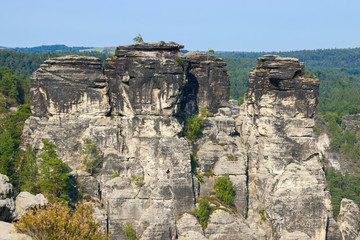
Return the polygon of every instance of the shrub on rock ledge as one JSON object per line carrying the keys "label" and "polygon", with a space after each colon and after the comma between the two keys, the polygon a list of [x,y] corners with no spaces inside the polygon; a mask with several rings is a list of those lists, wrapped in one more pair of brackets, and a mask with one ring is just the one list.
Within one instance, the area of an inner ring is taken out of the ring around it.
{"label": "shrub on rock ledge", "polygon": [[199,222],[201,225],[203,229],[207,226],[207,223],[211,212],[211,208],[208,200],[206,199],[202,199],[198,201],[200,202],[199,203],[197,208],[195,208],[194,213],[194,215],[198,218]]}
{"label": "shrub on rock ledge", "polygon": [[233,185],[229,177],[229,175],[224,175],[224,176],[217,178],[216,181],[215,187],[214,187],[217,192],[216,193],[216,197],[220,199],[223,202],[229,205],[232,205],[234,202],[233,198],[235,193]]}

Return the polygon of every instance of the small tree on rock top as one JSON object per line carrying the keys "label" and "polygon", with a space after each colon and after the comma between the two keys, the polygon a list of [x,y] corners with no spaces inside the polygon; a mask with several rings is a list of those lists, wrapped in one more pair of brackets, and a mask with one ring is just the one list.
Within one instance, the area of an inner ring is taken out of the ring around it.
{"label": "small tree on rock top", "polygon": [[140,43],[144,42],[142,37],[141,34],[138,34],[137,36],[133,38],[133,42],[136,43]]}

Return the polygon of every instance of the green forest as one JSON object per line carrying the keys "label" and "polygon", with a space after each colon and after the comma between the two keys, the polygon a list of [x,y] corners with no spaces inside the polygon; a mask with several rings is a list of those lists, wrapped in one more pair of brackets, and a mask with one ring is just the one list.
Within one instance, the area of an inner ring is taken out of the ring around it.
{"label": "green forest", "polygon": [[[360,206],[360,191],[357,183],[360,181],[360,135],[359,126],[352,127],[347,124],[350,120],[355,121],[359,119],[360,107],[360,48],[347,49],[311,50],[284,52],[273,52],[269,53],[261,52],[217,52],[216,56],[221,57],[227,64],[226,68],[229,74],[231,85],[230,94],[233,99],[240,99],[245,95],[248,74],[251,69],[256,66],[256,58],[266,54],[274,54],[286,57],[294,57],[305,63],[306,70],[319,78],[320,82],[320,95],[316,125],[313,133],[318,135],[325,131],[331,138],[330,146],[333,151],[343,155],[348,162],[348,174],[344,175],[335,171],[329,166],[325,157],[321,158],[326,170],[326,174],[333,200],[333,206],[336,217],[338,213],[341,199],[345,197],[353,200]],[[39,178],[34,171],[34,156],[30,146],[26,151],[19,149],[24,121],[31,115],[29,103],[30,76],[46,59],[71,54],[89,55],[99,57],[102,61],[106,59],[108,55],[101,53],[78,52],[81,48],[70,48],[63,45],[54,46],[44,46],[32,49],[22,49],[0,50],[0,172],[9,176],[17,192],[24,190],[28,190],[32,192],[37,192],[41,189],[49,191],[47,183],[41,182],[34,185],[31,179]],[[40,157],[51,159],[53,164],[59,164],[58,158],[54,152],[55,146],[47,142]],[[60,198],[68,200],[68,186],[64,186],[65,192],[57,191],[56,195]],[[66,172],[65,166],[61,166],[63,172]],[[38,160],[45,162],[44,158]]]}

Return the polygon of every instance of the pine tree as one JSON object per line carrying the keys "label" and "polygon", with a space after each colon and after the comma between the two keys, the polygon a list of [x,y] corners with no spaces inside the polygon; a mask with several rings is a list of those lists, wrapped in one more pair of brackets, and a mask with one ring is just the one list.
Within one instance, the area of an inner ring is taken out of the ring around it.
{"label": "pine tree", "polygon": [[35,153],[33,151],[31,146],[26,147],[26,151],[22,151],[19,162],[17,167],[17,171],[19,178],[18,180],[19,184],[19,190],[23,191],[27,191],[32,193],[34,194],[38,193],[38,187],[37,183],[38,179],[38,169],[36,161]]}
{"label": "pine tree", "polygon": [[45,146],[41,149],[42,153],[39,156],[41,160],[40,167],[40,176],[39,183],[40,191],[46,195],[51,200],[69,200],[70,180],[68,174],[68,168],[58,157],[55,150],[56,145],[45,139],[42,141]]}

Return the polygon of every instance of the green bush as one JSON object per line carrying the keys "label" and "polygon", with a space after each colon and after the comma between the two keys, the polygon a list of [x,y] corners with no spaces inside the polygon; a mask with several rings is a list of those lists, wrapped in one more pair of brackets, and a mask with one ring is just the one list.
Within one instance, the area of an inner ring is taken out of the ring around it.
{"label": "green bush", "polygon": [[199,222],[204,229],[207,225],[208,220],[211,212],[211,208],[208,200],[206,199],[202,199],[198,201],[200,202],[199,203],[197,208],[195,208],[194,213],[194,215],[198,218]]}
{"label": "green bush", "polygon": [[239,97],[238,100],[238,104],[239,106],[243,104],[244,100],[244,99],[243,95],[242,97]]}
{"label": "green bush", "polygon": [[180,66],[183,66],[183,62],[181,58],[179,56],[178,58],[177,56],[176,61]]}
{"label": "green bush", "polygon": [[129,240],[136,240],[136,234],[134,229],[131,223],[130,222],[127,222],[126,221],[125,226],[124,230],[125,234]]}
{"label": "green bush", "polygon": [[192,170],[192,171],[197,179],[200,181],[198,182],[203,182],[203,177],[199,171],[195,168],[195,169]]}
{"label": "green bush", "polygon": [[203,119],[209,117],[210,115],[206,108],[203,108],[199,110],[199,116],[194,116],[190,118],[187,119],[184,128],[183,134],[186,139],[190,142],[192,142],[201,136],[202,133]]}
{"label": "green bush", "polygon": [[112,174],[113,178],[119,177],[119,171],[115,170],[113,170],[113,176]]}
{"label": "green bush", "polygon": [[319,128],[316,126],[314,126],[313,129],[315,135],[320,135],[321,131],[320,128]]}
{"label": "green bush", "polygon": [[58,240],[68,239],[85,240],[95,240],[110,239],[109,234],[103,234],[100,230],[100,225],[94,218],[92,205],[82,202],[77,204],[74,211],[71,211],[65,203],[58,202],[57,203],[50,204],[45,207],[36,208],[28,211],[23,214],[18,222],[14,223],[16,230],[20,232],[28,235],[35,239]]}
{"label": "green bush", "polygon": [[144,42],[143,38],[142,38],[141,34],[138,34],[137,36],[133,38],[133,42],[136,43],[140,43]]}
{"label": "green bush", "polygon": [[191,142],[200,137],[202,133],[201,129],[202,127],[202,122],[203,118],[199,116],[194,116],[192,117],[187,119],[186,122],[183,133],[184,137],[190,142]]}
{"label": "green bush", "polygon": [[208,112],[206,108],[201,108],[199,111],[199,115],[203,120],[203,118],[207,118],[210,117],[210,113]]}
{"label": "green bush", "polygon": [[259,210],[259,214],[260,216],[262,221],[266,221],[266,218],[264,212],[265,214],[265,210],[266,209],[262,208]]}
{"label": "green bush", "polygon": [[232,205],[234,202],[233,198],[235,194],[234,188],[232,183],[229,177],[229,175],[225,175],[216,179],[216,183],[214,187],[216,191],[216,197],[217,197],[223,202],[227,204]]}
{"label": "green bush", "polygon": [[143,177],[134,175],[131,175],[131,177],[130,182],[134,182],[135,184],[135,185],[139,186],[143,186],[145,184],[144,181]]}

